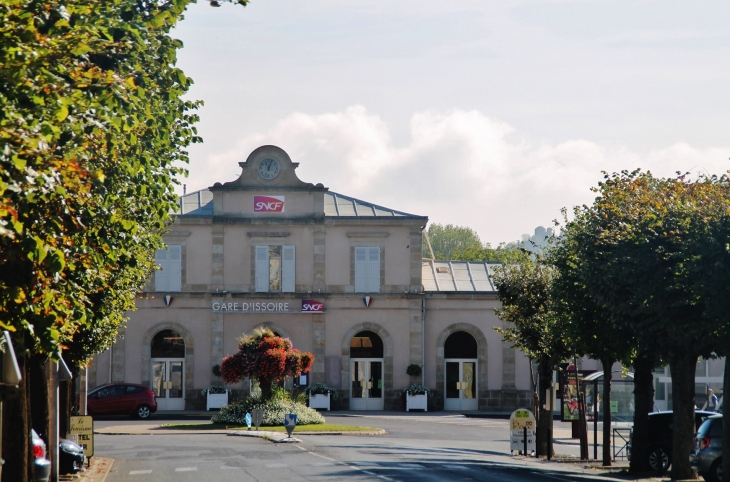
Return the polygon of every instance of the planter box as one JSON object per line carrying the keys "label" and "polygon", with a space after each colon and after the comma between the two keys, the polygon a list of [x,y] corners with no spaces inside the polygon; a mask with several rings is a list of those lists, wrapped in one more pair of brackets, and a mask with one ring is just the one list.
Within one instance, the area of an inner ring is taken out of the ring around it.
{"label": "planter box", "polygon": [[406,412],[415,409],[421,409],[427,412],[427,395],[423,394],[419,395],[412,395],[406,394]]}
{"label": "planter box", "polygon": [[207,393],[207,406],[206,410],[216,409],[220,409],[224,406],[228,405],[228,393],[219,394],[215,394]]}
{"label": "planter box", "polygon": [[325,409],[330,412],[330,394],[313,394],[309,396],[309,407],[315,409]]}

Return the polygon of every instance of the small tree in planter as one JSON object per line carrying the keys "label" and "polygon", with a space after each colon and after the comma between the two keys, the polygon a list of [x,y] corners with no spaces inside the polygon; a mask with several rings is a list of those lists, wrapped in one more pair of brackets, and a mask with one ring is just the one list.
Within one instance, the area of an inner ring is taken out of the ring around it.
{"label": "small tree in planter", "polygon": [[239,341],[238,352],[233,355],[226,356],[221,363],[220,370],[225,384],[232,384],[237,383],[248,377],[255,378],[259,383],[264,401],[270,399],[272,394],[272,382],[277,381],[283,381],[287,377],[294,377],[310,370],[314,360],[314,355],[307,352],[303,353],[293,347],[289,339],[276,336],[270,329],[256,329],[252,335],[244,335]]}
{"label": "small tree in planter", "polygon": [[322,408],[330,411],[331,401],[338,399],[338,391],[335,389],[323,383],[316,383],[306,388],[305,392],[309,397],[309,408]]}
{"label": "small tree in planter", "polygon": [[406,397],[406,411],[410,411],[412,409],[422,409],[427,412],[427,397],[432,396],[432,391],[426,386],[419,384],[411,384],[403,390]]}

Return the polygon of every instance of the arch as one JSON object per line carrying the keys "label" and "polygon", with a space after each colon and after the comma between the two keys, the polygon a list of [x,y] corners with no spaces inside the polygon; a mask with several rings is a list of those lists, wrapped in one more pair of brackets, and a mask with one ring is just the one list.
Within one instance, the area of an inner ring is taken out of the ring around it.
{"label": "arch", "polygon": [[357,333],[351,338],[350,349],[350,354],[351,358],[383,358],[384,354],[384,345],[381,337],[377,334],[371,331],[362,331]]}
{"label": "arch", "polygon": [[174,322],[164,322],[155,325],[146,332],[142,340],[141,379],[142,385],[150,386],[151,344],[153,337],[160,332],[166,330],[171,330],[180,334],[183,338],[185,345],[185,389],[186,397],[192,397],[194,392],[194,339],[191,333],[181,324]]}
{"label": "arch", "polygon": [[364,331],[369,331],[374,333],[379,336],[383,343],[383,349],[384,353],[383,360],[384,365],[383,369],[384,393],[384,401],[386,410],[394,408],[397,402],[394,398],[393,383],[393,339],[387,330],[379,324],[368,322],[353,325],[345,334],[342,339],[341,348],[342,369],[341,388],[343,392],[342,402],[345,407],[349,402],[350,376],[350,347],[352,338],[358,333]]}
{"label": "arch", "polygon": [[455,323],[444,329],[439,336],[436,343],[436,381],[437,393],[441,394],[438,403],[443,406],[443,395],[445,392],[444,379],[445,344],[449,336],[457,332],[465,332],[469,334],[476,340],[477,344],[478,382],[478,410],[487,410],[488,386],[488,345],[487,340],[482,331],[477,327],[468,323]]}

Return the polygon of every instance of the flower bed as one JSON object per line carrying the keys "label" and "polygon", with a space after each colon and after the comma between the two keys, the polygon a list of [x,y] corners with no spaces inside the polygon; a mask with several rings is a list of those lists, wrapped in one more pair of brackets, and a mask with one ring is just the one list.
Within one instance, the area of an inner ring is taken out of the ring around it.
{"label": "flower bed", "polygon": [[326,423],[324,417],[317,411],[309,408],[304,404],[288,400],[274,399],[264,402],[258,398],[247,397],[236,401],[222,408],[220,412],[211,418],[212,423],[223,423],[245,425],[245,417],[247,413],[251,413],[254,408],[259,408],[263,409],[263,415],[262,426],[283,426],[285,414],[292,413],[297,415],[297,425],[320,424]]}

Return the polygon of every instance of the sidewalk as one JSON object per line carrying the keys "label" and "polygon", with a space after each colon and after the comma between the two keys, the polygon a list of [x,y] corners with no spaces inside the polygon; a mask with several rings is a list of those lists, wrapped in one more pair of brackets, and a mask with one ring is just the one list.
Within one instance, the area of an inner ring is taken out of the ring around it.
{"label": "sidewalk", "polygon": [[78,473],[74,475],[60,475],[58,480],[64,482],[68,481],[79,482],[104,482],[114,462],[114,459],[106,457],[92,457],[90,467],[83,472]]}

